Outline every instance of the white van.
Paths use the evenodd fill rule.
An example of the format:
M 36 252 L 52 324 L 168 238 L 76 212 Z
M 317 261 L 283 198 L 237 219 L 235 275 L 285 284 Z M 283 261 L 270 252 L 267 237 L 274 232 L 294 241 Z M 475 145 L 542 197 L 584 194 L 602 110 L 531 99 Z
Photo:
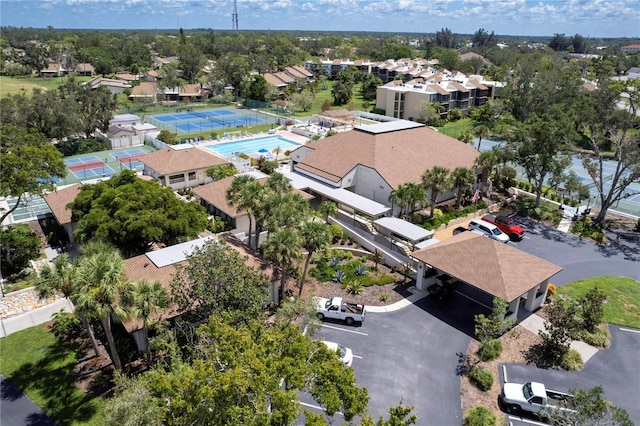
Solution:
M 510 241 L 509 237 L 496 226 L 490 223 L 480 220 L 472 219 L 468 226 L 469 230 L 474 230 L 479 231 L 486 236 L 500 242 L 507 243 Z

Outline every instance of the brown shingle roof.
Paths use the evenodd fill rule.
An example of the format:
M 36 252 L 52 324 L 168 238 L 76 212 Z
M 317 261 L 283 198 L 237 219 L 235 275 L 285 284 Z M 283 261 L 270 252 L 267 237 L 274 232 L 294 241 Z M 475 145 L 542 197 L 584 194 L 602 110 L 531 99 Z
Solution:
M 431 84 L 427 87 L 430 89 L 440 94 L 444 95 L 448 95 L 449 93 L 448 91 L 441 86 L 437 84 Z
M 227 161 L 207 151 L 194 148 L 177 150 L 170 148 L 165 148 L 139 157 L 139 160 L 146 166 L 160 174 L 165 175 L 202 169 L 227 164 Z
M 155 96 L 157 92 L 157 86 L 155 82 L 141 82 L 139 85 L 132 88 L 130 96 Z
M 514 300 L 546 280 L 552 277 L 564 268 L 508 245 L 471 232 L 464 232 L 449 239 L 432 246 L 413 252 L 413 257 L 490 294 L 510 302 Z
M 201 87 L 200 84 L 194 83 L 196 84 L 186 84 L 183 86 L 179 88 L 179 92 L 180 96 L 199 96 L 201 91 Z
M 268 83 L 276 87 L 282 87 L 287 86 L 287 83 L 280 79 L 277 75 L 269 73 L 265 73 L 263 76 Z
M 75 200 L 83 184 L 77 183 L 68 187 L 51 192 L 47 194 L 43 197 L 45 201 L 48 205 L 57 221 L 61 225 L 71 223 L 72 211 L 66 207 L 67 205 Z
M 414 128 L 375 134 L 359 128 L 328 137 L 306 146 L 315 150 L 296 166 L 308 170 L 322 171 L 329 175 L 342 177 L 359 164 L 375 169 L 392 188 L 409 182 L 420 183 L 422 173 L 436 165 L 452 170 L 460 166 L 473 168 L 475 160 L 480 153 L 472 146 L 442 134 L 427 127 Z
M 247 214 L 243 211 L 236 210 L 236 207 L 230 205 L 227 200 L 226 196 L 226 192 L 235 178 L 232 176 L 220 180 L 214 181 L 192 189 L 195 195 L 215 207 L 229 216 L 233 218 Z

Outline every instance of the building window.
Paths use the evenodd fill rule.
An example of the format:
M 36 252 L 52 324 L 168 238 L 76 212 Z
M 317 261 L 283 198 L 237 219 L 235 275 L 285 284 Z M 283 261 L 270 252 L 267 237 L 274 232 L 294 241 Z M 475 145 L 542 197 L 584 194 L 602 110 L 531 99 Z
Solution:
M 188 177 L 188 178 L 191 182 L 191 180 L 196 180 L 196 172 L 189 172 Z
M 178 183 L 186 181 L 185 180 L 184 174 L 177 174 L 179 175 L 175 175 L 169 176 L 169 184 L 173 184 Z

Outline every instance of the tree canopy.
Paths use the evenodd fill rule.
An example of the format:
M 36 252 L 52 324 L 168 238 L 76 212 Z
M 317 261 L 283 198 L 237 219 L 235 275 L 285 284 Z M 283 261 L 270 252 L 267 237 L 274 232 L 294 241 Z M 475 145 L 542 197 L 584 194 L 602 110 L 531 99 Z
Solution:
M 175 197 L 170 188 L 162 187 L 156 182 L 139 179 L 134 172 L 126 170 L 108 180 L 94 184 L 84 185 L 75 200 L 70 205 L 73 219 L 78 221 L 78 226 L 74 235 L 80 242 L 95 239 L 112 243 L 126 254 L 131 255 L 146 251 L 153 242 L 160 242 L 169 245 L 194 237 L 206 228 L 207 216 L 205 209 L 195 202 L 184 202 Z
M 2 158 L 2 167 L 0 167 L 0 195 L 8 197 L 18 197 L 18 201 L 15 206 L 0 217 L 0 223 L 17 208 L 21 199 L 25 194 L 40 195 L 47 190 L 53 189 L 54 178 L 65 175 L 65 166 L 60 153 L 53 145 L 48 143 L 42 134 L 9 124 L 5 124 L 0 127 L 0 154 Z

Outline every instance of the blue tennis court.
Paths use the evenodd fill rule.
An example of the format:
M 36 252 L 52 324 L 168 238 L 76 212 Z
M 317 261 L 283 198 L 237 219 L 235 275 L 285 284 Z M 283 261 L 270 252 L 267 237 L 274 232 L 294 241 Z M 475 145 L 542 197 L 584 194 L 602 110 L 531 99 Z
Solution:
M 204 119 L 208 119 L 213 117 L 230 116 L 238 115 L 231 110 L 221 109 L 216 109 L 214 110 L 192 111 L 179 113 L 175 113 L 159 115 L 152 117 L 161 122 L 166 123 L 178 122 L 182 121 Z
M 80 158 L 66 159 L 64 161 L 67 166 L 73 166 L 83 164 L 102 161 L 96 156 L 85 156 Z
M 97 178 L 98 177 L 109 177 L 115 173 L 111 167 L 107 165 L 105 161 L 100 160 L 97 156 L 88 156 L 79 158 L 65 160 L 68 169 L 76 178 L 80 180 Z
M 175 123 L 172 125 L 177 129 L 187 133 L 202 132 L 226 128 L 236 128 L 249 127 L 265 123 L 265 121 L 254 117 L 246 116 L 235 116 L 237 117 L 225 118 L 221 118 L 211 117 L 197 121 L 191 121 Z
M 129 150 L 117 152 L 118 153 L 110 153 L 111 156 L 117 160 L 123 165 L 129 169 L 138 171 L 143 169 L 144 165 L 139 159 L 140 156 L 147 154 L 147 152 L 143 150 L 139 149 L 129 149 Z

